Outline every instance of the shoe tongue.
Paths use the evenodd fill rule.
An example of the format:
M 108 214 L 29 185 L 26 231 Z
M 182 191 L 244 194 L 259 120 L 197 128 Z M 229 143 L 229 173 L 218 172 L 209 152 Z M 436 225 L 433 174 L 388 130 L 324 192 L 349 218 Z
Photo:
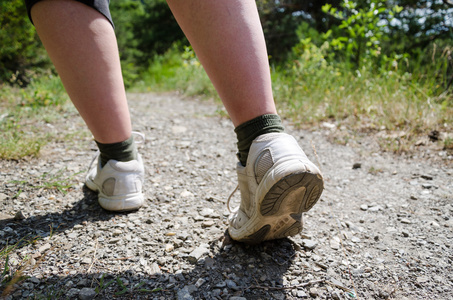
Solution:
M 274 164 L 273 158 L 271 153 L 269 149 L 267 149 L 260 153 L 255 162 L 254 173 L 255 171 L 255 178 L 258 184 L 259 184 L 266 173 Z

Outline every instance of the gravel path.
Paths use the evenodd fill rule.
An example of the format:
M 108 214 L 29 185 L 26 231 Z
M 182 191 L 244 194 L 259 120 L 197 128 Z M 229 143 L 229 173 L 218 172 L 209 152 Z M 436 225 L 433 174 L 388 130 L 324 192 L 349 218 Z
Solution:
M 286 123 L 287 130 L 297 138 L 311 160 L 320 166 L 326 180 L 326 188 L 320 201 L 304 218 L 304 232 L 296 237 L 250 246 L 230 242 L 224 235 L 227 224 L 226 200 L 236 185 L 235 135 L 230 121 L 218 116 L 218 106 L 208 101 L 182 99 L 176 94 L 130 94 L 129 98 L 135 129 L 147 135 L 146 143 L 139 148 L 146 165 L 146 206 L 137 212 L 116 214 L 104 211 L 97 205 L 96 195 L 83 186 L 85 172 L 96 148 L 76 113 L 67 115 L 51 129 L 75 137 L 68 142 L 56 141 L 44 149 L 41 158 L 22 161 L 0 161 L 0 249 L 11 246 L 5 279 L 14 272 L 28 277 L 6 290 L 4 284 L 0 290 L 5 299 L 326 299 L 453 299 L 453 175 L 452 164 L 444 160 L 427 160 L 415 157 L 408 159 L 378 152 L 367 141 L 352 148 L 330 143 L 328 138 L 341 129 L 327 128 L 314 132 L 296 130 Z M 0 275 L 5 268 L 5 257 L 0 262 Z M 233 200 L 240 200 L 238 192 Z

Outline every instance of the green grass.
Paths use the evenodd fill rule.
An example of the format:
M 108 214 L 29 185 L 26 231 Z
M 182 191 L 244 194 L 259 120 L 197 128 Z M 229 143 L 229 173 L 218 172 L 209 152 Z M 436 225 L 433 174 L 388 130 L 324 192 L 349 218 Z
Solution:
M 27 156 L 34 157 L 38 156 L 42 147 L 52 140 L 53 136 L 47 125 L 52 123 L 60 119 L 62 114 L 72 109 L 68 104 L 68 98 L 58 77 L 48 75 L 43 77 L 34 79 L 28 87 L 20 89 L 6 85 L 0 86 L 0 133 L 0 159 L 20 159 Z
M 186 95 L 191 96 L 200 95 L 211 98 L 217 98 L 217 94 L 213 86 L 200 63 L 197 59 L 191 47 L 180 47 L 176 45 L 165 54 L 161 56 L 156 56 L 148 69 L 142 73 L 140 81 L 133 86 L 132 90 L 135 91 L 145 92 L 150 91 L 158 92 L 167 91 L 179 91 Z

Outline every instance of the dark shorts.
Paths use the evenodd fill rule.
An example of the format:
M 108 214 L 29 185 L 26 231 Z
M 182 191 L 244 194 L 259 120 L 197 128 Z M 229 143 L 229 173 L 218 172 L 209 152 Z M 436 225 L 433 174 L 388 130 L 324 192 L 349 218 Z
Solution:
M 110 0 L 73 0 L 80 2 L 93 8 L 99 12 L 107 18 L 112 25 L 113 27 L 114 25 L 111 16 L 109 8 L 109 4 Z M 29 17 L 32 22 L 33 23 L 31 15 L 31 9 L 33 5 L 42 0 L 25 0 L 25 2 L 28 14 Z

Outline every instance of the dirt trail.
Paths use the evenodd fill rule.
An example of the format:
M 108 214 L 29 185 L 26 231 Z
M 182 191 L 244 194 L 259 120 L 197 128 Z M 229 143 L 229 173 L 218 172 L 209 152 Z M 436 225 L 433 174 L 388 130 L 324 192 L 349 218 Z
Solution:
M 135 129 L 147 135 L 146 143 L 139 148 L 146 165 L 146 206 L 135 213 L 115 214 L 104 211 L 98 206 L 95 195 L 83 186 L 85 171 L 94 153 L 95 146 L 87 134 L 84 125 L 76 114 L 68 115 L 52 128 L 62 135 L 73 133 L 75 137 L 69 142 L 56 141 L 44 149 L 42 158 L 25 161 L 0 161 L 0 247 L 17 244 L 8 257 L 11 273 L 23 265 L 28 279 L 18 283 L 5 299 L 110 299 L 366 299 L 453 299 L 453 168 L 442 163 L 403 158 L 377 152 L 370 146 L 348 147 L 330 143 L 328 138 L 336 129 L 324 129 L 311 132 L 296 130 L 286 122 L 287 131 L 295 136 L 311 160 L 319 165 L 324 175 L 326 188 L 320 201 L 304 218 L 304 234 L 288 239 L 266 242 L 260 245 L 222 244 L 227 218 L 226 200 L 236 185 L 235 137 L 231 123 L 217 114 L 218 106 L 208 101 L 183 99 L 175 94 L 130 94 L 129 98 Z M 75 186 L 67 194 L 44 187 L 44 183 L 55 183 L 76 173 L 70 181 Z M 0 261 L 0 271 L 4 270 L 5 258 Z

